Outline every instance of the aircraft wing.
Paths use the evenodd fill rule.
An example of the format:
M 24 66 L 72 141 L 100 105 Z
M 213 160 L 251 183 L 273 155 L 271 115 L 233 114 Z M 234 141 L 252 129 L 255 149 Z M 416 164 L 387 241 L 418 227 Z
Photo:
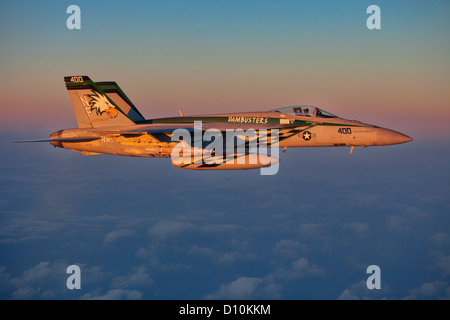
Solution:
M 300 126 L 297 124 L 253 124 L 231 123 L 202 123 L 200 128 L 193 123 L 169 124 L 161 124 L 152 124 L 139 126 L 138 128 L 131 128 L 114 132 L 126 136 L 137 136 L 146 134 L 150 134 L 152 137 L 161 142 L 170 142 L 171 138 L 170 135 L 177 129 L 182 129 L 187 130 L 192 136 L 195 130 L 202 130 L 203 132 L 207 130 L 215 130 L 220 131 L 223 135 L 228 130 L 235 130 L 242 129 L 245 133 L 248 129 L 259 130 L 267 130 L 269 134 L 273 130 L 279 130 L 280 137 L 280 141 L 284 139 L 284 138 L 305 130 L 311 127 L 306 125 Z
M 14 143 L 25 143 L 44 142 L 74 142 L 72 143 L 81 142 L 88 142 L 101 139 L 101 137 L 99 136 L 93 136 L 91 137 L 76 137 L 60 138 L 50 139 L 34 140 L 30 140 L 14 141 Z
M 305 126 L 301 126 L 292 124 L 280 124 L 276 125 L 270 124 L 253 124 L 231 123 L 202 123 L 201 126 L 197 128 L 194 123 L 168 124 L 162 124 L 157 124 L 143 125 L 136 128 L 132 128 L 123 130 L 120 130 L 121 133 L 126 134 L 141 134 L 164 133 L 171 133 L 177 129 L 184 129 L 190 132 L 194 132 L 195 129 L 199 129 L 203 131 L 215 129 L 222 132 L 226 132 L 226 130 L 235 130 L 240 129 L 244 130 L 252 129 L 259 130 L 264 129 L 268 130 L 279 129 L 279 130 L 286 129 L 291 129 L 299 128 L 299 130 Z

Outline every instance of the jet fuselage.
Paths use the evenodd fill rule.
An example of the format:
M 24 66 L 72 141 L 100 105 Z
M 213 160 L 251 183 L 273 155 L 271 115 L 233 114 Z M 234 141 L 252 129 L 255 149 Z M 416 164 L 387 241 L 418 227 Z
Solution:
M 412 141 L 410 137 L 395 131 L 355 121 L 346 120 L 341 118 L 327 118 L 289 115 L 279 112 L 248 112 L 246 113 L 239 113 L 163 118 L 148 120 L 131 127 L 80 129 L 68 129 L 59 131 L 50 135 L 50 139 L 58 139 L 82 137 L 98 138 L 91 141 L 69 142 L 62 142 L 56 141 L 50 142 L 55 146 L 89 154 L 96 154 L 101 153 L 128 156 L 153 157 L 170 157 L 172 149 L 180 141 L 171 141 L 171 133 L 145 133 L 150 126 L 156 130 L 159 125 L 170 125 L 182 127 L 186 125 L 192 125 L 196 120 L 213 128 L 216 123 L 218 130 L 223 130 L 224 125 L 231 129 L 240 128 L 245 131 L 253 128 L 264 129 L 269 129 L 274 126 L 279 126 L 279 148 L 304 147 L 356 147 L 377 146 L 397 144 Z M 133 129 L 133 133 L 123 133 Z M 283 124 L 290 128 L 283 129 Z
M 228 170 L 262 168 L 279 162 L 278 149 L 296 147 L 351 147 L 351 153 L 355 147 L 380 146 L 409 142 L 411 138 L 398 132 L 357 121 L 346 120 L 317 107 L 306 105 L 298 105 L 274 109 L 269 111 L 231 113 L 191 116 L 186 116 L 180 111 L 180 117 L 145 119 L 139 111 L 115 82 L 94 82 L 87 76 L 69 76 L 64 79 L 79 128 L 61 130 L 51 134 L 49 140 L 37 140 L 50 142 L 53 146 L 80 152 L 86 155 L 103 154 L 143 157 L 170 157 L 174 166 L 186 169 L 211 170 Z

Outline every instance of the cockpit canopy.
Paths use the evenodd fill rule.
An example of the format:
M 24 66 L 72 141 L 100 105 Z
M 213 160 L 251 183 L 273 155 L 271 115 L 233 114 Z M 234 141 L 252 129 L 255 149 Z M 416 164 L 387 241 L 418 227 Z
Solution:
M 302 116 L 310 117 L 327 118 L 336 118 L 338 117 L 328 112 L 316 107 L 308 105 L 297 105 L 295 106 L 291 106 L 273 109 L 269 111 L 274 112 L 278 112 L 291 115 Z

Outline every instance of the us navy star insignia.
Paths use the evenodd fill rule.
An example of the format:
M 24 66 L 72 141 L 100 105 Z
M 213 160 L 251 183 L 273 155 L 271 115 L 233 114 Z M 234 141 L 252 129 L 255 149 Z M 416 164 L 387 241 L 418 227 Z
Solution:
M 309 141 L 311 138 L 311 133 L 309 131 L 305 131 L 303 134 L 303 139 L 307 141 Z

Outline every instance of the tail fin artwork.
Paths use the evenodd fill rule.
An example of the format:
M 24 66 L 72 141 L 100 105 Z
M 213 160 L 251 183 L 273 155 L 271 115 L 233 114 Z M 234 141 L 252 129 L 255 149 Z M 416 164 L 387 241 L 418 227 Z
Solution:
M 132 121 L 137 122 L 143 121 L 146 119 L 142 115 L 125 94 L 121 89 L 116 82 L 96 82 L 96 85 L 119 107 Z
M 64 78 L 65 84 L 69 94 L 79 128 L 102 128 L 112 126 L 133 126 L 136 122 L 144 119 L 131 102 L 122 91 L 116 83 L 112 82 L 95 83 L 87 76 L 68 76 Z M 108 93 L 103 90 L 104 88 Z

